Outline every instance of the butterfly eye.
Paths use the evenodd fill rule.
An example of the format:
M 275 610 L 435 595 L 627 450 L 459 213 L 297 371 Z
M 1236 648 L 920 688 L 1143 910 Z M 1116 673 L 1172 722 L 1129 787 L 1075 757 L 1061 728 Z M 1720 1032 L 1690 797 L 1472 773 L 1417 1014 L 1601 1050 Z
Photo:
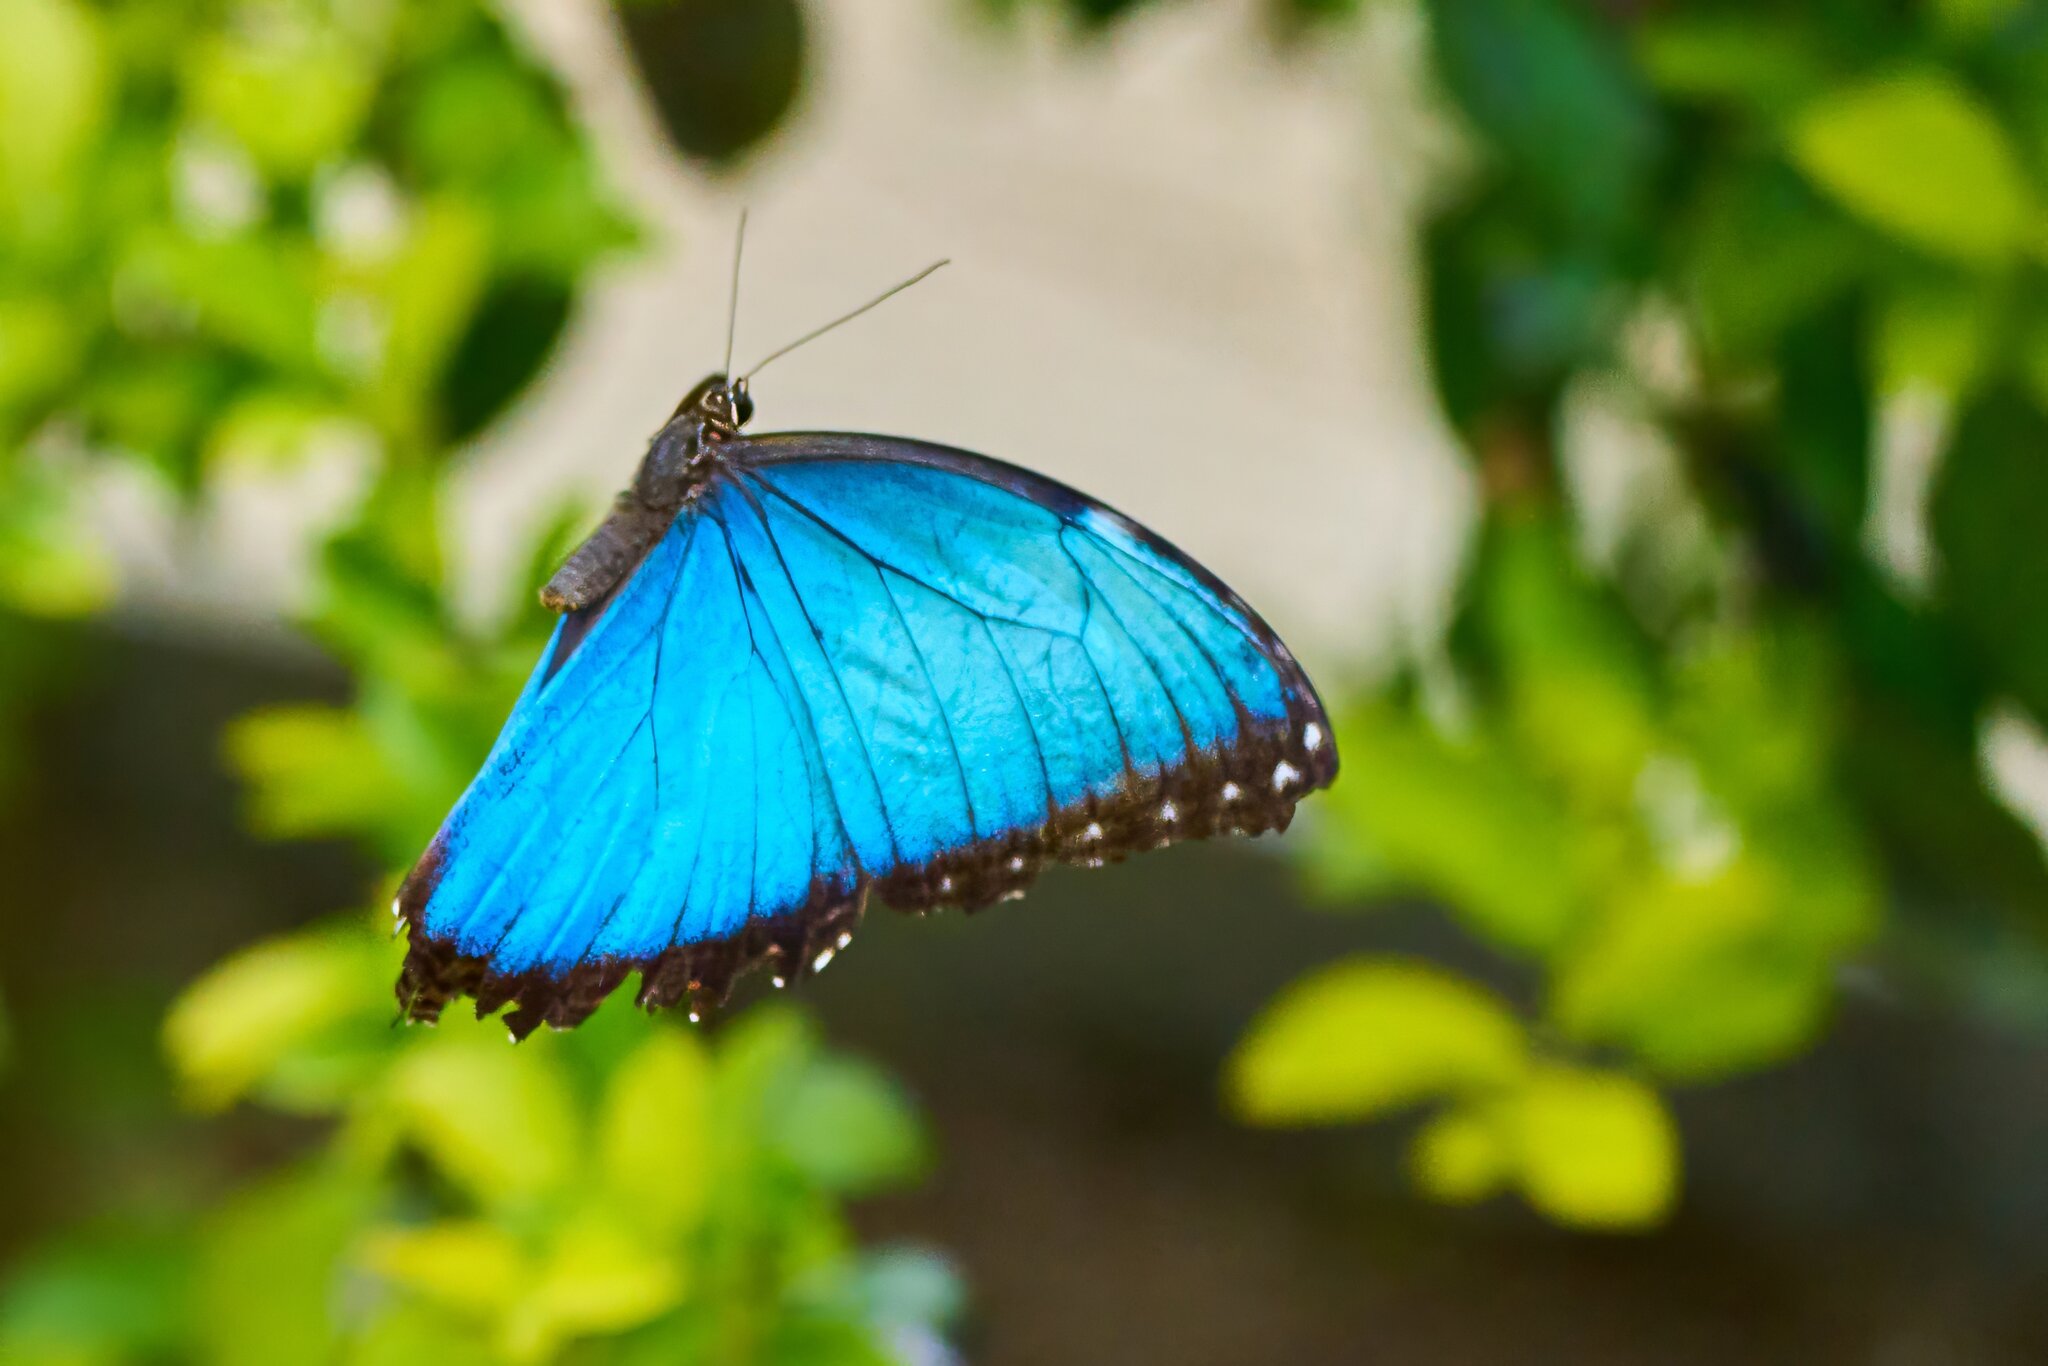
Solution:
M 735 425 L 743 425 L 750 421 L 754 412 L 754 404 L 742 380 L 731 390 L 732 410 L 735 420 Z

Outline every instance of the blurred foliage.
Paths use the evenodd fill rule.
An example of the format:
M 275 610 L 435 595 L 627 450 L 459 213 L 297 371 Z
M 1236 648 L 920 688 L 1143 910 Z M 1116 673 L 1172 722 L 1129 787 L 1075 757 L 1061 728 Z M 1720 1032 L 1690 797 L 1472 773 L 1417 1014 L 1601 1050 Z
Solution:
M 1472 454 L 1483 513 L 1455 622 L 1375 691 L 1342 699 L 1337 725 L 1346 778 L 1315 806 L 1309 871 L 1333 899 L 1427 895 L 1498 959 L 1515 1002 L 1431 968 L 1369 961 L 1322 969 L 1287 990 L 1252 1027 L 1228 1068 L 1226 1096 L 1253 1123 L 1325 1124 L 1433 1105 L 1412 1143 L 1412 1175 L 1426 1194 L 1460 1202 L 1512 1187 L 1550 1219 L 1608 1228 L 1654 1222 L 1673 1206 L 1675 1138 L 1655 1087 L 1733 1076 L 1810 1048 L 1827 1022 L 1839 965 L 1858 953 L 1901 985 L 1985 1000 L 2024 963 L 2041 1018 L 2048 879 L 2040 845 L 1990 788 L 1979 756 L 1985 725 L 2003 704 L 2048 723 L 2048 540 L 2048 335 L 2038 323 L 2048 279 L 2048 10 L 2011 3 L 1602 5 L 1580 0 L 1419 0 L 1438 90 L 1466 145 L 1422 223 L 1428 339 L 1441 404 Z M 1135 6 L 1065 0 L 1077 19 L 1099 23 Z
M 586 519 L 571 508 L 536 533 L 532 563 L 492 611 L 456 611 L 440 528 L 452 457 L 540 373 L 593 266 L 634 240 L 554 82 L 479 0 L 211 2 L 0 1 L 0 503 L 1 704 L 56 675 L 40 620 L 89 613 L 110 599 L 118 576 L 80 513 L 103 468 L 140 470 L 190 505 L 233 465 L 316 462 L 341 441 L 371 457 L 365 494 L 321 547 L 302 626 L 351 676 L 349 703 L 275 706 L 237 721 L 224 740 L 258 831 L 277 838 L 346 837 L 395 870 L 415 856 L 479 763 L 553 622 L 531 595 Z M 923 1129 L 898 1088 L 871 1065 L 830 1052 L 800 1015 L 764 1007 L 709 1040 L 613 1010 L 581 1031 L 510 1048 L 496 1023 L 452 1020 L 437 1030 L 395 1029 L 390 991 L 401 949 L 360 915 L 242 951 L 190 986 L 165 1020 L 162 1043 L 183 1100 L 203 1113 L 245 1104 L 296 1118 L 320 1144 L 224 1193 L 186 1192 L 171 1209 L 101 1209 L 23 1260 L 0 1288 L 0 1357 L 10 1362 L 542 1361 L 856 1363 L 939 1359 L 961 1292 L 945 1262 L 918 1250 L 858 1251 L 840 1205 L 914 1179 L 929 1160 Z M 794 88 L 796 29 L 773 51 L 790 88 L 725 125 L 711 156 L 733 156 L 779 119 Z M 667 23 L 729 22 L 683 0 Z
M 166 1050 L 192 1102 L 214 1109 L 243 1099 L 333 1124 L 326 1148 L 161 1227 L 87 1226 L 17 1269 L 0 1301 L 0 1357 L 14 1363 L 189 1359 L 222 1362 L 451 1360 L 489 1362 L 583 1361 L 886 1362 L 929 1341 L 960 1302 L 945 1263 L 913 1249 L 858 1254 L 836 1206 L 840 1198 L 888 1188 L 915 1176 L 927 1159 L 923 1131 L 895 1086 L 870 1066 L 828 1053 L 799 1015 L 762 1007 L 706 1044 L 686 1030 L 607 1011 L 587 1028 L 510 1048 L 496 1023 L 455 1019 L 436 1031 L 396 1031 L 386 1005 L 395 956 L 360 924 L 346 923 L 249 949 L 192 986 L 166 1022 Z

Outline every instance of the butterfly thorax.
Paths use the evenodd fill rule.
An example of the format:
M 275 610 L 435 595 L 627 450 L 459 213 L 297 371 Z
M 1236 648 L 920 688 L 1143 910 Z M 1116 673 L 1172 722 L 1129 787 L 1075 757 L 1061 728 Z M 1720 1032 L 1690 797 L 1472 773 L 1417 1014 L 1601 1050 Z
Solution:
M 619 495 L 605 521 L 563 564 L 542 590 L 541 599 L 551 610 L 567 614 L 602 604 L 622 584 L 666 530 L 679 510 L 704 488 L 721 445 L 737 436 L 754 411 L 744 378 L 729 381 L 724 374 L 712 374 L 693 387 L 678 404 L 670 419 L 653 437 L 631 485 Z

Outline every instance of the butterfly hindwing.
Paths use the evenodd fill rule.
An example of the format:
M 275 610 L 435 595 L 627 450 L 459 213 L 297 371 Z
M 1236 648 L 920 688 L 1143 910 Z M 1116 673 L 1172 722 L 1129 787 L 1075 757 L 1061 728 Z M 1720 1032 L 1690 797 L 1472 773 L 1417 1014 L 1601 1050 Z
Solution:
M 413 1014 L 430 1018 L 452 994 L 475 993 L 481 1008 L 516 999 L 515 1033 L 542 1020 L 571 1025 L 636 968 L 647 1003 L 716 999 L 737 969 L 766 956 L 786 975 L 828 955 L 855 921 L 870 887 L 903 909 L 980 904 L 1019 893 L 1045 861 L 1098 862 L 1182 838 L 1284 827 L 1298 798 L 1334 779 L 1336 760 L 1319 700 L 1283 645 L 1241 601 L 1184 556 L 1100 504 L 1035 475 L 948 448 L 871 437 L 786 435 L 729 442 L 723 458 L 613 599 L 559 630 L 491 755 L 400 897 L 414 937 L 403 988 Z

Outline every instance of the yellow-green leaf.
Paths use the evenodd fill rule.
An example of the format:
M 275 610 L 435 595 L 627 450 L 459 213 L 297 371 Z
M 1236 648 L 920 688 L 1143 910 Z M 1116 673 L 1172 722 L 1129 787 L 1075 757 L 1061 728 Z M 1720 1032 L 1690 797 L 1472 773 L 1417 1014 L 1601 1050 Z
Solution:
M 686 1282 L 675 1259 L 639 1243 L 598 1221 L 583 1221 L 561 1233 L 539 1277 L 518 1302 L 503 1326 L 503 1346 L 515 1361 L 538 1361 L 551 1357 L 563 1342 L 582 1335 L 621 1332 L 652 1320 L 679 1302 Z
M 198 1221 L 191 1259 L 190 1317 L 196 1339 L 181 1345 L 184 1359 L 220 1366 L 272 1366 L 285 1362 L 329 1362 L 339 1359 L 335 1272 L 377 1192 L 358 1174 L 335 1163 L 288 1169 L 235 1192 Z
M 489 1312 L 513 1303 L 523 1292 L 531 1270 L 517 1240 L 503 1229 L 481 1221 L 450 1220 L 420 1227 L 379 1229 L 366 1238 L 358 1256 L 365 1267 L 383 1278 L 445 1306 L 467 1312 Z
M 265 942 L 228 958 L 186 989 L 170 1010 L 164 1025 L 164 1045 L 188 1101 L 201 1109 L 225 1107 L 261 1082 L 288 1052 L 322 1030 L 360 1010 L 365 979 L 365 945 L 353 934 L 321 931 Z
M 1447 1204 L 1474 1204 L 1499 1191 L 1513 1174 L 1515 1156 L 1510 1135 L 1505 1133 L 1493 1106 L 1452 1108 L 1432 1118 L 1414 1135 L 1407 1160 L 1412 1180 L 1427 1196 Z
M 1640 1015 L 1658 1013 L 1668 994 L 1696 964 L 1770 932 L 1779 889 L 1765 865 L 1742 856 L 1707 879 L 1689 879 L 1665 872 L 1616 887 L 1598 919 L 1559 967 L 1552 988 L 1551 1017 L 1569 1036 L 1584 1041 L 1608 1041 Z
M 390 1077 L 390 1098 L 405 1129 L 441 1170 L 485 1203 L 515 1202 L 541 1194 L 568 1178 L 581 1146 L 572 1099 L 556 1062 L 542 1040 L 520 1047 L 467 1031 L 441 1038 L 401 1059 Z
M 1658 1094 L 1641 1083 L 1617 1073 L 1547 1065 L 1532 1073 L 1517 1107 L 1521 1186 L 1534 1209 L 1561 1224 L 1594 1229 L 1627 1229 L 1656 1224 L 1668 1214 L 1677 1196 L 1679 1159 L 1676 1130 Z
M 2007 261 L 2023 243 L 2035 208 L 2020 162 L 2000 124 L 1972 93 L 1943 73 L 1910 71 L 1831 94 L 1810 106 L 1795 120 L 1790 133 L 1791 156 L 1805 174 L 1852 212 L 1893 235 L 1929 251 L 1967 264 L 1986 265 Z
M 96 133 L 108 112 L 106 66 L 101 27 L 92 7 L 69 0 L 0 0 L 0 120 L 0 204 L 20 203 L 64 172 Z
M 1998 305 L 2002 302 L 1993 292 L 1945 289 L 1899 289 L 1886 300 L 1877 330 L 1876 347 L 1880 383 L 1885 393 L 1895 393 L 1914 385 L 1926 385 L 1951 398 L 1965 393 L 1985 370 L 1996 329 Z
M 690 1227 L 703 1207 L 709 1181 L 709 1069 L 702 1045 L 692 1036 L 668 1029 L 653 1035 L 618 1066 L 610 1081 L 598 1121 L 599 1158 L 606 1179 L 638 1220 L 652 1229 L 670 1232 Z
M 403 789 L 363 719 L 353 712 L 319 704 L 293 704 L 260 709 L 238 718 L 226 731 L 225 744 L 230 763 L 249 781 L 249 823 L 256 831 L 277 839 L 349 832 L 388 811 L 394 789 Z
M 279 16 L 266 23 L 237 25 L 200 48 L 187 64 L 188 94 L 199 113 L 235 138 L 265 170 L 280 176 L 303 176 L 345 152 L 367 113 L 375 88 L 375 71 L 368 54 L 355 49 L 338 32 L 298 15 Z
M 1336 963 L 1290 985 L 1254 1023 L 1229 1060 L 1224 1086 L 1230 1106 L 1244 1119 L 1264 1124 L 1314 1124 L 1357 1120 L 1435 1096 L 1497 1087 L 1512 1082 L 1526 1065 L 1526 1044 L 1520 1023 L 1495 996 L 1459 978 L 1416 963 L 1383 959 L 1355 959 Z

